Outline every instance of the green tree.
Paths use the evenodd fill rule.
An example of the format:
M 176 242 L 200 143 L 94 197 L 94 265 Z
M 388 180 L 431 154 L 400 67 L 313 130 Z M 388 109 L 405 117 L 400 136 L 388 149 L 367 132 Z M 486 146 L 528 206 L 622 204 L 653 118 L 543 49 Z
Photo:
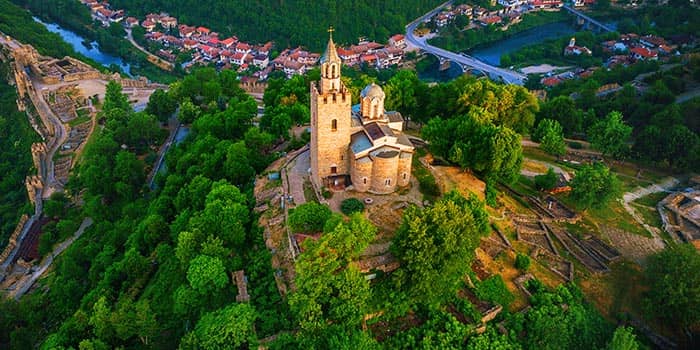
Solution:
M 254 328 L 254 323 L 257 317 L 256 310 L 249 304 L 243 304 L 233 303 L 222 309 L 206 314 L 198 321 L 192 334 L 183 338 L 181 344 L 181 348 L 186 349 L 203 349 L 207 350 L 226 349 L 247 349 L 256 348 L 258 343 Z
M 700 255 L 692 245 L 688 244 L 672 246 L 649 257 L 645 272 L 649 285 L 649 290 L 645 297 L 646 304 L 649 315 L 679 327 L 689 327 L 696 324 L 700 321 Z
M 401 267 L 393 274 L 397 287 L 405 291 L 418 303 L 436 306 L 453 296 L 463 276 L 469 269 L 470 263 L 474 256 L 474 250 L 479 244 L 480 238 L 489 231 L 487 216 L 483 203 L 473 196 L 465 198 L 455 192 L 450 192 L 431 207 L 423 209 L 411 207 L 405 211 L 402 223 L 395 235 L 391 250 L 401 263 Z
M 354 198 L 350 198 L 343 200 L 341 204 L 341 212 L 342 212 L 347 215 L 351 215 L 353 213 L 358 212 L 362 212 L 365 208 L 364 203 L 358 199 Z
M 116 108 L 129 112 L 131 109 L 126 96 L 122 92 L 122 88 L 120 84 L 114 81 L 109 81 L 106 88 L 105 96 L 103 106 L 103 111 L 109 111 Z
M 204 255 L 200 255 L 191 260 L 187 273 L 187 279 L 194 290 L 202 294 L 210 294 L 225 287 L 229 282 L 224 265 L 221 259 Z
M 632 132 L 632 127 L 628 126 L 624 121 L 621 113 L 613 111 L 604 118 L 591 126 L 588 131 L 589 139 L 593 148 L 601 151 L 604 155 L 613 157 L 617 159 L 621 159 L 627 155 L 629 151 L 629 146 L 628 142 Z
M 566 153 L 566 146 L 561 125 L 556 120 L 548 119 L 543 119 L 538 124 L 536 133 L 532 137 L 536 134 L 540 143 L 540 148 L 547 153 L 558 156 Z
M 562 127 L 564 134 L 569 135 L 583 130 L 583 114 L 576 106 L 573 100 L 567 96 L 557 96 L 543 104 L 538 114 L 540 120 L 547 119 L 557 120 Z
M 617 199 L 621 196 L 621 184 L 617 176 L 613 173 L 602 163 L 596 163 L 592 165 L 585 165 L 575 173 L 575 176 L 570 183 L 572 189 L 570 195 L 582 208 L 601 207 L 612 200 Z
M 545 175 L 536 175 L 534 179 L 536 188 L 540 190 L 551 190 L 557 185 L 559 177 L 555 172 L 553 168 L 550 167 Z
M 306 233 L 320 232 L 323 230 L 325 222 L 331 217 L 332 213 L 328 206 L 314 202 L 311 202 L 300 205 L 292 210 L 289 216 L 288 223 L 291 230 L 295 232 Z
M 156 89 L 150 97 L 146 108 L 146 112 L 150 114 L 155 115 L 160 122 L 166 122 L 175 111 L 177 107 L 176 102 L 169 93 L 161 89 Z
M 639 349 L 639 345 L 633 332 L 633 328 L 621 326 L 617 328 L 614 333 L 613 337 L 607 345 L 605 350 L 635 350 Z
M 348 223 L 338 224 L 330 232 L 324 233 L 318 241 L 307 239 L 304 243 L 304 251 L 298 258 L 295 265 L 296 271 L 295 283 L 297 290 L 291 294 L 289 301 L 290 307 L 295 314 L 303 332 L 317 335 L 331 322 L 346 329 L 357 329 L 368 308 L 371 293 L 369 282 L 352 262 L 364 251 L 376 234 L 376 228 L 359 214 L 354 214 Z
M 191 100 L 187 99 L 180 103 L 180 108 L 178 118 L 182 123 L 188 124 L 192 123 L 201 115 L 201 111 L 200 107 L 191 102 Z

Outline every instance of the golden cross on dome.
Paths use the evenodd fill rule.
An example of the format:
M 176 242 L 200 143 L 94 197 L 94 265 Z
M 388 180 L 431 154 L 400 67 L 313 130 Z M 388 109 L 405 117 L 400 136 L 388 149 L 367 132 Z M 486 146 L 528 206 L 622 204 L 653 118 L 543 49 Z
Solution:
M 330 39 L 332 40 L 332 37 L 333 33 L 335 30 L 332 25 L 331 25 L 327 31 L 329 32 Z

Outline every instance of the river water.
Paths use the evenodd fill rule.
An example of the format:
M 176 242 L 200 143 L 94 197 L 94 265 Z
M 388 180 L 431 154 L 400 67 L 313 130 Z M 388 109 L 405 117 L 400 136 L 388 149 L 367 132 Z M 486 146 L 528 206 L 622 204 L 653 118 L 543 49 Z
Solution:
M 69 30 L 65 29 L 54 23 L 45 23 L 36 17 L 32 17 L 35 21 L 45 26 L 49 31 L 60 35 L 62 39 L 72 46 L 75 50 L 77 52 L 93 60 L 106 67 L 113 65 L 119 66 L 121 70 L 131 76 L 130 65 L 120 58 L 103 52 L 99 49 L 99 45 L 95 42 L 91 42 L 89 48 L 82 43 L 88 41 L 79 35 Z

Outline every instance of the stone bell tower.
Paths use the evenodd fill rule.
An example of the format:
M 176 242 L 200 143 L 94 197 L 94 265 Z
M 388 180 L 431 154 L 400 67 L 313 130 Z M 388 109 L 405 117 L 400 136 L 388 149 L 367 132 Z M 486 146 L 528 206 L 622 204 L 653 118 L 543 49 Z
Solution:
M 344 185 L 349 173 L 349 161 L 348 148 L 350 143 L 351 125 L 351 93 L 343 84 L 341 80 L 341 66 L 342 62 L 337 53 L 332 36 L 333 28 L 329 29 L 330 36 L 326 50 L 321 59 L 321 77 L 320 82 L 311 84 L 310 93 L 311 140 L 310 145 L 311 180 L 319 187 Z

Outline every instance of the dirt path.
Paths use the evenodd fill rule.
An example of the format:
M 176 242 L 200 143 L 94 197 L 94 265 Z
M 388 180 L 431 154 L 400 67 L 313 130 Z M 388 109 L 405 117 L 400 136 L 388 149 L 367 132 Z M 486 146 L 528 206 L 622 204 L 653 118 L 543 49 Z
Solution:
M 562 174 L 567 181 L 571 181 L 571 175 L 567 172 L 561 168 L 557 166 L 550 163 L 532 159 L 530 158 L 524 158 L 529 162 L 543 165 L 548 168 L 552 168 L 557 174 Z M 521 170 L 521 174 L 526 176 L 531 177 L 544 174 L 544 173 L 537 172 L 529 170 L 522 168 Z
M 53 262 L 55 257 L 59 255 L 84 233 L 85 229 L 92 225 L 93 221 L 91 218 L 85 218 L 78 229 L 73 236 L 69 238 L 56 247 L 47 257 L 45 257 L 41 265 L 36 268 L 35 272 L 30 275 L 29 278 L 25 278 L 21 280 L 15 285 L 15 289 L 8 295 L 18 301 L 33 285 L 48 269 Z
M 655 241 L 662 246 L 666 246 L 664 242 L 658 234 L 657 230 L 645 223 L 642 217 L 630 203 L 635 200 L 650 194 L 660 192 L 667 192 L 672 188 L 677 186 L 680 182 L 677 178 L 672 177 L 664 178 L 661 182 L 645 187 L 636 189 L 635 191 L 628 192 L 623 195 L 622 204 L 626 211 L 641 225 L 649 232 L 651 233 Z

